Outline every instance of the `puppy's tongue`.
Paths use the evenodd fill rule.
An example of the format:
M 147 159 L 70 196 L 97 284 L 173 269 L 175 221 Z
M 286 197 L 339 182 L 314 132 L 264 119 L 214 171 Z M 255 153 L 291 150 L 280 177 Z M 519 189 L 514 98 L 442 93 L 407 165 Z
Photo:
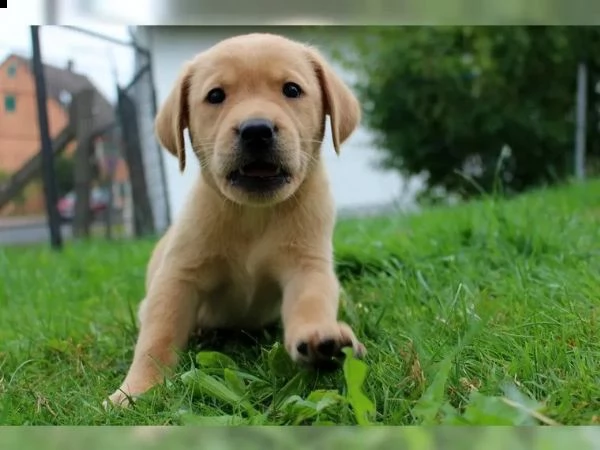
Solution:
M 277 166 L 269 164 L 251 163 L 251 164 L 244 166 L 241 172 L 244 175 L 254 177 L 270 177 L 275 176 L 279 174 L 279 169 Z

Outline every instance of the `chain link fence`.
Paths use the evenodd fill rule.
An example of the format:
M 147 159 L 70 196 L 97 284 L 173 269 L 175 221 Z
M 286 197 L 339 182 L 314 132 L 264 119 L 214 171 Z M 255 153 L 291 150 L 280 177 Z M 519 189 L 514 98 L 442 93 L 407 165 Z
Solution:
M 157 111 L 156 96 L 152 73 L 152 59 L 148 51 L 136 45 L 135 68 L 135 75 L 128 85 L 119 89 L 119 99 L 117 107 L 120 127 L 126 149 L 126 154 L 129 158 L 132 169 L 139 163 L 139 173 L 131 173 L 131 186 L 133 205 L 133 215 L 134 233 L 137 227 L 138 233 L 161 233 L 168 227 L 171 221 L 165 169 L 162 157 L 162 150 L 155 136 L 154 129 L 154 119 Z

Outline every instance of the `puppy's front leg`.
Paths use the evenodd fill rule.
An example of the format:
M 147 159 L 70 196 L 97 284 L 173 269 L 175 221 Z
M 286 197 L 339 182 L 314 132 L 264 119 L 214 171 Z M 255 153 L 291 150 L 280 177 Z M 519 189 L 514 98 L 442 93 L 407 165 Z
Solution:
M 366 350 L 363 344 L 358 340 L 353 331 L 348 325 L 337 320 L 339 300 L 339 283 L 331 267 L 324 264 L 312 264 L 296 270 L 288 279 L 284 286 L 284 295 L 282 307 L 282 318 L 284 329 L 286 349 L 294 361 L 315 364 L 329 360 L 340 353 L 343 347 L 352 347 L 355 355 L 359 357 L 365 356 Z
M 165 371 L 170 372 L 178 362 L 178 353 L 184 349 L 196 323 L 199 297 L 197 287 L 192 282 L 172 276 L 158 276 L 153 282 L 149 290 L 140 319 L 140 330 L 134 354 L 133 361 L 125 379 L 120 388 L 108 398 L 113 404 L 120 405 L 127 403 L 129 397 L 134 397 L 143 393 L 161 381 Z

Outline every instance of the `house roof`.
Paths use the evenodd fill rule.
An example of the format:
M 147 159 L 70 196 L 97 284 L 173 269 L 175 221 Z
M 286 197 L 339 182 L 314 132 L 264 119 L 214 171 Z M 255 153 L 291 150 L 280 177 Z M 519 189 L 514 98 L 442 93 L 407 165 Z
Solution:
M 47 94 L 48 98 L 52 98 L 62 105 L 68 107 L 64 102 L 65 98 L 65 93 L 72 97 L 83 90 L 88 89 L 92 89 L 94 93 L 93 105 L 94 113 L 94 131 L 103 135 L 107 134 L 105 131 L 115 122 L 116 118 L 115 108 L 96 87 L 87 76 L 73 71 L 71 67 L 59 67 L 48 64 L 43 64 Z M 33 63 L 32 59 L 15 54 L 10 54 L 5 61 L 12 58 L 25 65 L 32 71 L 32 67 Z

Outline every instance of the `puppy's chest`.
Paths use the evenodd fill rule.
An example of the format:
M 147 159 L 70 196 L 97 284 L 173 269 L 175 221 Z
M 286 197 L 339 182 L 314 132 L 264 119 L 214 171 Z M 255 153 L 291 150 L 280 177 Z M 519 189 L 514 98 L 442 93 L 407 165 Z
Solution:
M 224 290 L 229 294 L 228 297 L 232 297 L 236 300 L 249 304 L 259 302 L 263 299 L 281 295 L 278 283 L 273 274 L 266 259 L 254 260 L 250 257 L 243 259 L 232 259 L 224 261 L 225 268 L 219 289 Z
M 235 250 L 230 248 L 213 259 L 211 270 L 215 276 L 209 294 L 210 299 L 208 307 L 215 315 L 219 316 L 216 321 L 222 326 L 261 326 L 277 319 L 282 297 L 282 290 L 273 270 L 274 256 L 261 245 L 239 245 Z

